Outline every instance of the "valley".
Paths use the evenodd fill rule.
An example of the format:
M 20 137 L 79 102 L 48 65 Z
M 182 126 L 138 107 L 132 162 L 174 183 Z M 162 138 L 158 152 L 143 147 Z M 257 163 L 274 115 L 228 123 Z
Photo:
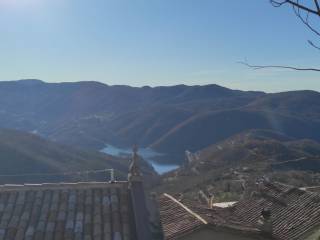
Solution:
M 270 93 L 234 90 L 215 85 L 193 86 L 182 85 L 163 87 L 149 87 L 111 86 L 97 82 L 55 83 L 48 83 L 38 80 L 18 80 L 20 81 L 0 82 L 0 127 L 31 133 L 56 144 L 100 154 L 104 152 L 114 159 L 128 158 L 133 144 L 139 145 L 141 155 L 158 174 L 163 174 L 162 179 L 170 179 L 177 174 L 178 187 L 185 175 L 191 177 L 194 186 L 201 185 L 202 178 L 208 178 L 210 182 L 218 173 L 232 171 L 253 164 L 256 170 L 254 175 L 248 175 L 251 179 L 274 171 L 275 175 L 283 175 L 311 171 L 318 172 L 318 155 L 303 151 L 299 154 L 287 155 L 285 153 L 292 150 L 294 141 L 308 148 L 313 148 L 320 139 L 320 93 L 313 91 L 296 91 L 277 93 Z M 248 145 L 238 145 L 238 138 L 247 132 L 254 136 L 253 131 L 258 135 L 268 136 L 268 141 L 257 141 L 262 149 L 281 147 L 281 155 L 266 157 L 265 152 L 254 153 L 254 149 L 248 149 Z M 186 162 L 186 151 L 193 153 L 201 153 L 201 160 L 191 163 Z M 216 150 L 235 137 L 236 148 L 225 147 L 220 152 Z M 280 141 L 280 135 L 287 140 L 290 148 Z M 299 185 L 312 183 L 301 179 Z M 209 152 L 210 148 L 214 154 L 203 159 Z M 248 138 L 251 144 L 256 143 L 255 139 Z M 197 178 L 196 172 L 201 175 L 199 184 Z M 164 184 L 159 188 L 171 186 Z M 181 186 L 189 188 L 187 183 Z M 275 156 L 281 160 L 275 161 Z
M 99 151 L 104 148 L 106 143 L 126 149 L 137 143 L 142 148 L 149 148 L 174 157 L 158 159 L 159 162 L 181 165 L 185 159 L 184 152 L 188 150 L 193 152 L 198 151 L 210 145 L 224 140 L 238 133 L 251 129 L 266 129 L 280 132 L 296 139 L 308 138 L 316 141 L 320 140 L 320 93 L 313 91 L 296 91 L 271 94 L 260 92 L 233 90 L 216 85 L 192 86 L 180 85 L 164 87 L 149 87 L 111 86 L 97 82 L 53 83 L 48 83 L 38 80 L 21 80 L 17 81 L 0 82 L 0 127 L 31 132 L 48 139 L 62 144 Z
M 159 153 L 149 148 L 140 148 L 139 151 L 139 155 L 147 162 L 151 165 L 158 174 L 163 174 L 171 171 L 176 169 L 180 166 L 176 164 L 174 164 L 166 163 L 160 160 L 163 159 L 169 159 L 167 158 L 169 157 L 164 154 Z M 132 149 L 128 148 L 120 148 L 110 145 L 105 145 L 107 146 L 100 151 L 110 155 L 118 157 L 130 157 L 132 154 Z

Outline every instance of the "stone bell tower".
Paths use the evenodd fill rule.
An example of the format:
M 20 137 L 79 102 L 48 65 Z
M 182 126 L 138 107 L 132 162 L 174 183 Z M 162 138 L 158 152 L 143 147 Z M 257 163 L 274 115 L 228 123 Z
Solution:
M 138 148 L 136 145 L 132 147 L 134 148 L 133 149 L 132 158 L 129 169 L 128 180 L 130 185 L 134 182 L 142 182 L 143 180 L 139 165 L 139 158 L 140 158 L 138 154 Z
M 142 174 L 139 167 L 139 162 L 138 164 L 140 158 L 138 154 L 138 146 L 133 147 L 132 159 L 129 170 L 128 178 L 130 195 L 133 209 L 133 216 L 135 221 L 135 225 L 136 233 L 137 240 L 148 240 L 152 239 L 151 234 L 149 220 L 149 213 L 148 213 L 143 183 L 143 179 Z

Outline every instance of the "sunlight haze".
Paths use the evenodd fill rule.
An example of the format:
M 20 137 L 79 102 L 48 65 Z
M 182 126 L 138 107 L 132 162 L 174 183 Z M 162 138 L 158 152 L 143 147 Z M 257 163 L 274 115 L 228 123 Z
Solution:
M 314 35 L 305 28 L 294 15 L 290 8 L 273 8 L 268 1 L 260 0 L 235 1 L 215 0 L 204 0 L 200 1 L 188 0 L 181 1 L 139 0 L 135 1 L 124 0 L 0 0 L 0 29 L 1 33 L 0 80 L 9 80 L 35 78 L 50 82 L 94 80 L 112 85 L 121 84 L 136 86 L 145 86 L 172 85 L 184 83 L 189 85 L 214 83 L 228 87 L 247 90 L 279 91 L 301 89 L 309 89 L 320 90 L 318 73 L 298 72 L 287 70 L 268 70 L 254 71 L 236 62 L 245 60 L 255 64 L 288 64 L 296 66 L 317 67 L 317 53 L 307 43 L 307 39 L 314 39 Z

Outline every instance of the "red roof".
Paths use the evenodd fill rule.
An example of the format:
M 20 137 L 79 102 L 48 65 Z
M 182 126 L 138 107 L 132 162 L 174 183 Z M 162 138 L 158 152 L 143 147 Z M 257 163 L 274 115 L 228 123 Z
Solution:
M 159 198 L 159 203 L 161 219 L 164 235 L 165 233 L 165 239 L 169 240 L 174 239 L 179 236 L 186 234 L 199 228 L 206 224 L 206 223 L 194 213 L 190 212 L 186 206 L 180 203 L 169 195 L 165 194 Z
M 241 232 L 258 233 L 258 221 L 261 216 L 262 209 L 271 209 L 271 214 L 273 230 L 272 235 L 273 239 L 288 240 L 292 240 L 299 239 L 320 226 L 320 194 L 301 190 L 297 188 L 277 183 L 264 182 L 259 186 L 259 190 L 255 191 L 250 198 L 241 200 L 233 206 L 228 208 L 216 208 L 211 209 L 194 202 L 186 202 L 180 203 L 173 198 L 167 195 L 163 195 L 159 200 L 161 219 L 166 240 L 167 239 L 175 239 L 182 235 L 196 230 L 205 226 L 216 227 L 222 227 L 227 230 L 240 230 Z M 197 218 L 197 216 L 205 220 L 205 223 Z

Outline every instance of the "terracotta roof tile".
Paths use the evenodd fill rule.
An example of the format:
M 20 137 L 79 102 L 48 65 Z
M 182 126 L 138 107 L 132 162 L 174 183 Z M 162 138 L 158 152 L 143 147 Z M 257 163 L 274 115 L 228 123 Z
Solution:
M 254 232 L 258 229 L 258 220 L 260 219 L 262 210 L 266 208 L 271 209 L 273 230 L 272 237 L 276 239 L 287 240 L 292 240 L 299 239 L 310 231 L 320 227 L 320 194 L 302 190 L 297 188 L 276 183 L 266 182 L 260 185 L 259 191 L 254 194 L 254 196 L 240 201 L 231 207 L 227 208 L 217 208 L 209 209 L 194 202 L 188 202 L 184 201 L 183 204 L 192 211 L 205 219 L 210 226 L 221 227 L 243 231 Z M 161 219 L 166 239 L 175 239 L 182 234 L 193 231 L 204 225 L 191 214 L 169 198 L 165 196 L 160 196 L 159 201 Z
M 159 199 L 159 206 L 161 214 L 161 219 L 163 230 L 165 235 L 165 239 L 169 240 L 171 239 L 175 239 L 179 236 L 186 234 L 199 228 L 204 225 L 204 222 L 202 221 L 194 215 L 189 212 L 179 204 L 166 195 L 162 195 Z
M 234 214 L 245 224 L 256 225 L 263 208 L 269 208 L 272 214 L 273 230 L 273 236 L 278 239 L 298 239 L 306 233 L 316 227 L 320 226 L 320 201 L 317 200 L 320 196 L 319 194 L 301 190 L 293 187 L 280 184 L 265 183 L 260 190 L 260 194 L 252 198 L 239 201 L 234 207 Z
M 7 239 L 44 240 L 79 239 L 92 240 L 106 239 L 115 240 L 130 240 L 130 222 L 128 187 L 127 182 L 119 182 L 111 184 L 103 183 L 49 184 L 25 185 L 8 185 L 0 186 L 0 239 L 7 240 Z

